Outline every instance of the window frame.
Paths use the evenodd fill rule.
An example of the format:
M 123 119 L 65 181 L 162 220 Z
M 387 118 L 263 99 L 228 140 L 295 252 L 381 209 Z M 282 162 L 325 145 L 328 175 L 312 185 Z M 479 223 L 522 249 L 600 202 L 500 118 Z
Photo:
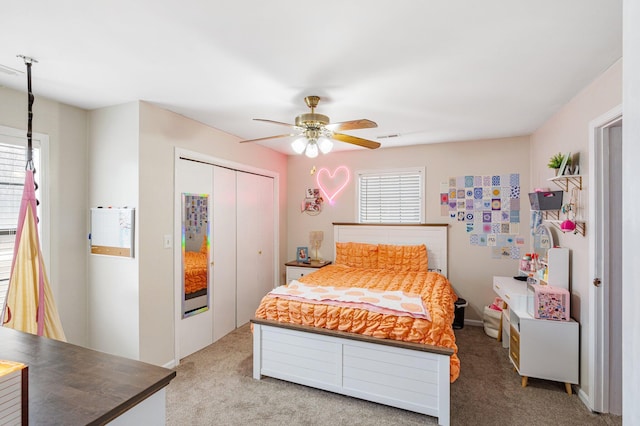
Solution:
M 419 222 L 402 222 L 402 224 L 421 224 L 425 223 L 426 211 L 426 167 L 422 166 L 415 167 L 398 168 L 380 169 L 371 169 L 355 171 L 356 179 L 356 186 L 355 209 L 356 215 L 355 219 L 356 223 L 369 224 L 398 224 L 401 222 L 361 222 L 361 178 L 365 176 L 402 175 L 403 174 L 419 174 L 421 177 L 419 181 L 420 185 L 419 194 L 420 192 L 420 205 Z

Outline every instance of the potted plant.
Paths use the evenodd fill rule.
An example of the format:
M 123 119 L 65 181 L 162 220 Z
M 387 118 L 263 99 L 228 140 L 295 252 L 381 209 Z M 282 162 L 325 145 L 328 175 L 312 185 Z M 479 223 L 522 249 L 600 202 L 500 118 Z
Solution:
M 557 153 L 551 157 L 548 163 L 548 167 L 555 170 L 556 175 L 563 172 L 559 170 L 562 166 L 571 165 L 571 158 L 567 153 L 567 157 L 565 161 L 565 156 L 561 153 Z

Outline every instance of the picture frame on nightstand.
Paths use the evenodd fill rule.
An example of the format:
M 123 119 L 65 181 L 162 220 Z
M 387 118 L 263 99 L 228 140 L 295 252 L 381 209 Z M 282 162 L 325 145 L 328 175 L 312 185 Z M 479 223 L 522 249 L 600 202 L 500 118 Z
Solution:
M 309 255 L 308 254 L 308 247 L 297 247 L 296 252 L 296 261 L 299 263 L 310 263 Z

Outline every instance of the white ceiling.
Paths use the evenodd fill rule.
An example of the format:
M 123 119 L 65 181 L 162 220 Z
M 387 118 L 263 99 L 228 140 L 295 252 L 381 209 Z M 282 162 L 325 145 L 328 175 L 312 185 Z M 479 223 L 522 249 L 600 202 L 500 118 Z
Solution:
M 245 139 L 288 133 L 286 127 L 251 120 L 259 117 L 293 124 L 296 115 L 309 112 L 302 98 L 308 95 L 322 96 L 316 112 L 330 116 L 332 122 L 365 118 L 378 122 L 378 128 L 345 132 L 378 141 L 385 147 L 530 134 L 570 99 L 622 56 L 622 0 L 331 0 L 317 1 L 297 0 L 66 0 L 21 0 L 0 4 L 0 64 L 21 71 L 16 76 L 0 70 L 0 85 L 26 91 L 26 68 L 18 53 L 39 60 L 32 68 L 33 92 L 42 96 L 89 110 L 137 100 L 147 101 Z M 287 138 L 260 143 L 291 154 Z M 335 149 L 352 149 L 349 145 L 337 141 Z M 400 137 L 378 138 L 394 134 Z

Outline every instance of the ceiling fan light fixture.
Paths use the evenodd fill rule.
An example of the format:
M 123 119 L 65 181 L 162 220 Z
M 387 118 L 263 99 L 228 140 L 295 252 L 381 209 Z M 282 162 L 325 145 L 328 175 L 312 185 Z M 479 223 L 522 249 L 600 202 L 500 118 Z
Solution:
M 331 140 L 326 137 L 323 136 L 318 139 L 318 146 L 320 150 L 323 154 L 327 154 L 331 151 L 333 147 L 333 143 Z
M 305 137 L 302 137 L 298 138 L 292 142 L 291 147 L 294 151 L 297 154 L 301 154 L 305 152 L 305 148 L 307 148 L 307 140 Z
M 317 143 L 314 141 L 309 141 L 309 142 L 306 147 L 305 154 L 307 157 L 311 158 L 315 158 L 317 157 L 319 152 Z
M 326 154 L 332 150 L 334 140 L 371 149 L 380 147 L 380 143 L 340 132 L 361 129 L 378 127 L 376 123 L 367 119 L 362 119 L 331 123 L 328 116 L 314 112 L 321 97 L 316 96 L 306 96 L 305 102 L 311 111 L 297 116 L 294 125 L 287 123 L 267 119 L 253 118 L 255 120 L 293 128 L 293 133 L 287 133 L 279 135 L 239 141 L 243 143 L 248 142 L 257 142 L 272 139 L 288 137 L 301 137 L 291 143 L 292 150 L 297 154 L 305 153 L 309 158 L 315 158 L 319 152 Z

